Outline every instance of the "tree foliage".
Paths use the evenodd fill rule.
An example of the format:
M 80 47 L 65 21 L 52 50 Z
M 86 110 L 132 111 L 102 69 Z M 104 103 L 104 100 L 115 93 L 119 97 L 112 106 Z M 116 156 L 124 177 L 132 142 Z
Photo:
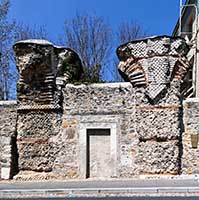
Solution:
M 84 80 L 91 82 L 100 82 L 102 79 L 102 72 L 103 68 L 107 65 L 112 44 L 111 39 L 112 34 L 111 29 L 108 23 L 101 17 L 94 15 L 88 15 L 86 14 L 82 15 L 77 13 L 75 17 L 71 20 L 65 21 L 65 27 L 66 45 L 70 47 L 78 53 L 81 58 L 84 69 Z
M 84 81 L 91 82 L 100 82 L 103 78 L 103 72 L 105 69 L 111 71 L 111 75 L 114 76 L 115 80 L 120 80 L 116 69 L 119 61 L 113 58 L 113 52 L 111 51 L 115 45 L 114 40 L 111 38 L 115 37 L 118 46 L 123 43 L 139 38 L 144 37 L 147 35 L 142 29 L 140 25 L 132 22 L 124 22 L 119 25 L 117 33 L 113 35 L 110 25 L 103 17 L 96 16 L 95 14 L 81 14 L 77 13 L 73 19 L 65 21 L 64 29 L 66 40 L 64 44 L 77 52 L 81 59 L 84 69 Z M 14 63 L 15 61 L 12 46 L 15 41 L 33 38 L 42 39 L 47 39 L 47 32 L 44 26 L 34 26 L 34 27 L 13 21 L 8 21 L 8 15 L 10 6 L 10 0 L 0 0 L 0 100 L 8 100 L 12 95 L 11 90 L 15 84 L 18 76 Z M 109 64 L 111 64 L 110 59 L 114 60 L 112 70 L 110 70 Z
M 23 23 L 18 23 L 17 24 L 15 20 L 9 21 L 8 19 L 8 15 L 11 4 L 10 5 L 10 0 L 4 0 L 0 1 L 0 100 L 7 100 L 15 96 L 15 87 L 18 76 L 18 73 L 15 66 L 14 52 L 13 51 L 12 46 L 16 41 L 25 39 L 36 38 L 41 38 L 43 39 L 47 37 L 47 33 L 44 27 L 35 27 L 31 28 L 30 26 L 22 24 Z
M 128 22 L 122 22 L 118 27 L 116 34 L 116 38 L 118 45 L 126 43 L 130 41 L 146 37 L 148 35 L 146 31 L 143 31 L 142 27 L 139 24 L 132 21 Z M 123 80 L 118 71 L 118 67 L 119 61 L 117 57 L 115 60 L 114 58 L 115 74 L 115 80 L 119 81 L 123 81 Z
M 12 43 L 13 33 L 13 29 L 15 25 L 15 22 L 9 22 L 7 18 L 8 13 L 10 6 L 10 1 L 8 0 L 4 0 L 0 2 L 0 99 L 3 100 L 8 100 L 10 95 L 9 92 L 10 92 L 10 88 L 13 77 L 12 69 L 10 67 L 10 61 L 12 53 Z
M 43 26 L 36 26 L 32 27 L 28 25 L 26 25 L 22 23 L 17 23 L 15 27 L 15 34 L 14 38 L 17 42 L 18 40 L 35 39 L 46 39 L 48 34 L 47 35 L 47 31 L 45 27 Z
M 117 39 L 119 43 L 124 43 L 137 39 L 143 38 L 147 36 L 147 34 L 145 30 L 144 32 L 142 28 L 139 24 L 132 21 L 128 22 L 123 22 L 118 26 L 117 35 Z

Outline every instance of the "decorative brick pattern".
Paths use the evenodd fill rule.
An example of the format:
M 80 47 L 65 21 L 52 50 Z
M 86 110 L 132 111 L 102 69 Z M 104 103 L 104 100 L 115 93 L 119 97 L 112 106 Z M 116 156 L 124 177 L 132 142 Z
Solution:
M 135 127 L 135 131 L 139 140 L 138 145 L 138 149 L 135 163 L 139 166 L 139 174 L 177 174 L 181 172 L 181 164 L 182 148 L 181 139 L 183 130 L 182 111 L 182 99 L 180 95 L 180 81 L 187 72 L 190 66 L 186 58 L 188 47 L 184 39 L 178 38 L 174 38 L 166 36 L 160 36 L 158 37 L 148 38 L 141 40 L 132 41 L 118 47 L 117 52 L 120 62 L 118 67 L 124 77 L 132 83 L 135 96 L 136 108 L 135 106 L 134 118 L 132 121 Z M 138 74 L 137 69 L 133 66 L 139 66 L 139 72 Z M 144 78 L 139 78 L 141 73 Z

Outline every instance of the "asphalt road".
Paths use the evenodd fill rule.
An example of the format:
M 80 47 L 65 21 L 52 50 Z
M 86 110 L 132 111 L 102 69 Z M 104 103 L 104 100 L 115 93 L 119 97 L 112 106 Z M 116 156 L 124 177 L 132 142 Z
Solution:
M 199 197 L 195 196 L 197 197 L 191 196 L 192 197 L 184 196 L 186 197 L 179 196 L 181 197 L 105 197 L 101 198 L 93 197 L 89 197 L 73 198 L 20 198 L 20 200 L 198 200 L 199 198 Z M 5 198 L 1 200 L 18 200 L 16 198 L 12 198 L 6 199 Z
M 134 180 L 94 181 L 95 180 L 87 181 L 66 181 L 32 182 L 27 182 L 5 181 L 0 181 L 0 200 L 8 200 L 5 198 L 10 197 L 9 200 L 18 199 L 17 197 L 27 197 L 25 198 L 19 198 L 25 200 L 66 200 L 70 199 L 77 200 L 116 200 L 114 199 L 121 200 L 199 200 L 199 183 L 192 179 L 174 179 L 172 180 Z M 79 196 L 76 194 L 83 194 L 84 196 L 87 194 L 92 195 L 105 194 L 111 194 L 112 191 L 114 195 L 119 194 L 123 194 L 140 193 L 136 195 L 140 197 L 113 197 L 99 198 L 93 197 L 91 198 L 87 197 L 83 197 L 79 198 L 74 196 Z M 138 195 L 143 194 L 154 194 L 158 195 L 164 193 L 168 193 L 171 197 L 152 197 L 152 195 L 147 197 L 142 197 Z M 32 196 L 47 195 L 50 197 L 48 198 L 40 198 L 26 198 Z M 66 194 L 71 198 L 63 197 Z M 62 194 L 62 196 L 57 197 L 57 194 Z M 174 197 L 175 193 L 180 197 Z M 183 196 L 184 193 L 187 196 Z M 187 195 L 191 195 L 190 197 Z

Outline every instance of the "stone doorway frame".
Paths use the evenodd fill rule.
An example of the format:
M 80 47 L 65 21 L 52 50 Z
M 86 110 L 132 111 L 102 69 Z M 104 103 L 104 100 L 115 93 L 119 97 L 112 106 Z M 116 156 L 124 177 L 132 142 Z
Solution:
M 117 154 L 118 138 L 117 140 L 118 134 L 117 135 L 118 129 L 118 125 L 117 127 L 118 122 L 114 120 L 114 122 L 107 121 L 106 123 L 105 121 L 101 122 L 92 121 L 86 122 L 80 122 L 78 129 L 79 135 L 79 151 L 80 171 L 80 178 L 84 179 L 88 178 L 86 177 L 87 173 L 87 143 L 88 145 L 87 136 L 87 129 L 110 129 L 110 153 L 112 165 L 112 170 L 111 177 L 117 177 Z M 99 115 L 98 117 L 94 117 L 94 118 L 99 119 Z
M 102 146 L 106 144 L 102 143 L 101 144 L 97 149 L 95 145 L 93 147 L 93 145 L 96 141 L 93 143 L 91 140 L 92 137 L 97 137 L 98 142 L 99 142 L 100 138 L 105 137 L 108 143 L 108 148 L 106 152 L 107 154 L 102 156 L 102 155 L 100 156 L 102 160 L 106 158 L 108 158 L 110 166 L 111 167 L 105 166 L 109 168 L 107 169 L 107 170 L 103 170 L 105 169 L 104 166 L 105 168 L 104 164 L 103 166 L 101 165 L 102 168 L 100 173 L 103 173 L 103 176 L 97 176 L 99 175 L 95 174 L 94 178 L 106 177 L 109 178 L 113 175 L 111 174 L 107 175 L 106 173 L 107 171 L 109 169 L 112 174 L 112 158 L 110 161 L 111 143 L 110 145 L 111 139 L 110 141 L 111 136 L 110 129 L 87 129 L 87 162 L 86 160 L 87 167 L 87 171 L 86 178 L 93 178 L 92 173 L 91 163 L 96 160 L 95 159 L 91 159 L 92 157 L 92 153 L 95 152 L 101 152 L 101 150 L 103 151 L 104 146 Z M 91 146 L 94 148 L 92 152 L 91 147 Z M 99 148 L 103 148 L 101 149 L 98 151 Z M 108 156 L 110 157 L 105 157 Z M 99 159 L 98 161 L 100 161 Z

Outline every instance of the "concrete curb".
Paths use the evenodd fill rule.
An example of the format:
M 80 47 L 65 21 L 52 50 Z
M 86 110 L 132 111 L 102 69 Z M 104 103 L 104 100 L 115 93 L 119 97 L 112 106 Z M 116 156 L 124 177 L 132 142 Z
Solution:
M 136 194 L 140 195 L 144 195 L 148 194 L 148 195 L 152 194 L 159 195 L 179 193 L 199 195 L 199 187 L 131 187 L 129 188 L 80 188 L 60 189 L 20 189 L 22 190 L 16 189 L 4 190 L 0 190 L 0 198 L 5 197 L 18 196 L 22 197 L 23 196 L 54 196 L 61 195 L 70 197 L 81 196 L 85 196 L 89 195 L 89 196 L 110 195 L 119 195 L 119 196 Z

